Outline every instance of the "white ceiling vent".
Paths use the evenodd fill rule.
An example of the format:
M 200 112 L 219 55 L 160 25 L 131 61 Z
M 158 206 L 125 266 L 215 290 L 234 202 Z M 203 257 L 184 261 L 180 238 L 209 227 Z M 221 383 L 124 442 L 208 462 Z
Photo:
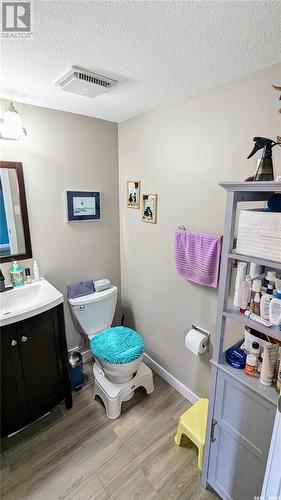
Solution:
M 63 90 L 76 94 L 92 98 L 96 96 L 105 92 L 112 87 L 117 84 L 117 81 L 101 75 L 93 73 L 93 72 L 84 68 L 77 66 L 72 66 L 72 69 L 70 70 L 58 80 L 55 84 Z

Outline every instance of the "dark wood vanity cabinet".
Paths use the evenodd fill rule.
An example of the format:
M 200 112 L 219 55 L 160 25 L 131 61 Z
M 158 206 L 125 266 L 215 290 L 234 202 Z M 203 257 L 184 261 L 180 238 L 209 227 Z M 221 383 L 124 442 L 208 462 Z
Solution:
M 5 436 L 14 432 L 29 424 L 45 414 L 64 398 L 67 409 L 72 406 L 72 397 L 69 378 L 63 309 L 63 305 L 61 304 L 56 307 L 38 315 L 1 328 L 1 436 Z

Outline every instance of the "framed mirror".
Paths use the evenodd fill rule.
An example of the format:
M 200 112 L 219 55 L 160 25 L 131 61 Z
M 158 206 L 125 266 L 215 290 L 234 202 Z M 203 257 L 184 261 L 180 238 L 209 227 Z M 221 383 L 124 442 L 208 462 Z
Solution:
M 14 162 L 0 161 L 0 262 L 6 262 L 25 259 L 32 257 L 32 252 L 26 200 L 22 163 Z

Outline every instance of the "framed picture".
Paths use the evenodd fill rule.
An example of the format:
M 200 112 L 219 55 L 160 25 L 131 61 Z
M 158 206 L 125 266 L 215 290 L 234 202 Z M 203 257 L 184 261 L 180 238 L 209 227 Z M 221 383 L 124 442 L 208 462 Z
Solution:
M 142 196 L 142 221 L 144 222 L 153 223 L 157 223 L 157 207 L 158 195 L 156 194 L 149 194 L 143 193 Z
M 67 218 L 68 222 L 82 221 L 99 220 L 101 219 L 101 192 L 75 191 L 67 191 Z
M 140 207 L 140 181 L 127 181 L 127 207 L 130 208 L 135 208 L 139 209 Z

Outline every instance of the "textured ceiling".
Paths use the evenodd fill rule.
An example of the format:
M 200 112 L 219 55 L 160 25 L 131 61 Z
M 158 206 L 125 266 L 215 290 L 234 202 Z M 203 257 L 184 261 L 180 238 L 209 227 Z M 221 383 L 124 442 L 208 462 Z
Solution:
M 87 115 L 118 122 L 164 104 L 170 103 L 281 61 L 280 27 L 281 23 L 281 2 L 264 1 L 157 1 L 33 1 L 34 37 L 31 41 L 2 40 L 2 97 L 28 103 Z M 92 99 L 63 92 L 52 84 L 72 65 L 79 65 L 119 80 L 120 84 L 107 93 Z

